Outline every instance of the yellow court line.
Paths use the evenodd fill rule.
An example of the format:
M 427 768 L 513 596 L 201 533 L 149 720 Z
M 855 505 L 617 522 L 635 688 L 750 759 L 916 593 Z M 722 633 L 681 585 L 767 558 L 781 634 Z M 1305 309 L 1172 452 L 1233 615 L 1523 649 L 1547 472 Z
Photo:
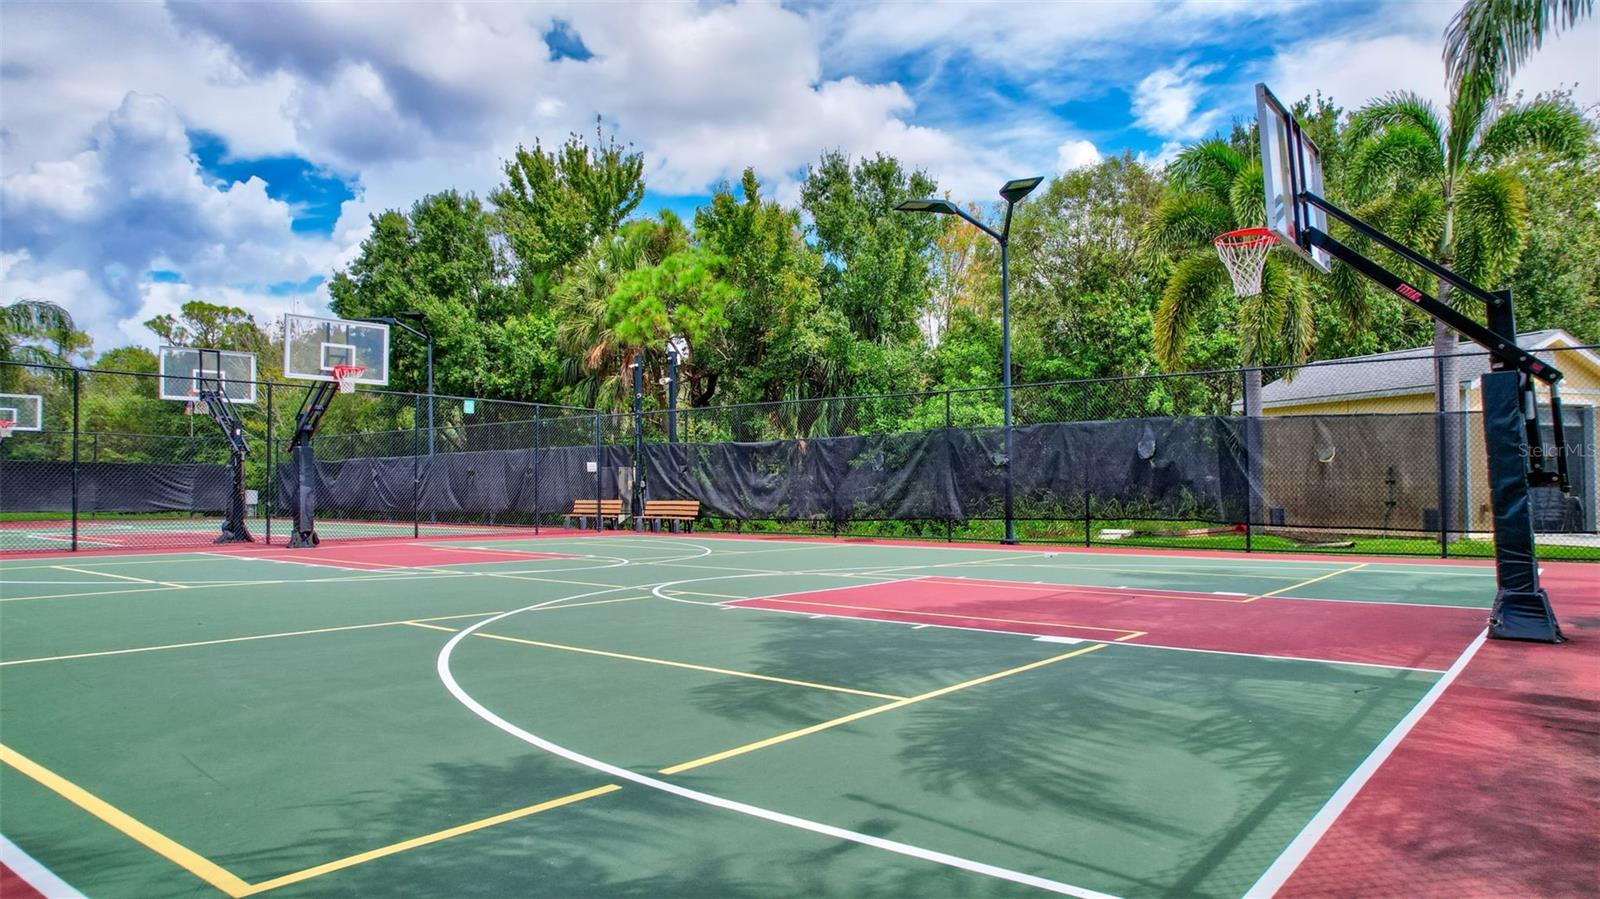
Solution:
M 179 589 L 187 589 L 187 585 L 110 573 L 63 565 L 55 565 L 54 568 L 59 570 L 151 585 L 157 585 Z
M 899 700 L 905 698 L 896 695 L 856 689 L 702 665 L 539 641 L 487 633 L 477 632 L 473 636 L 543 648 L 631 661 L 736 677 L 765 681 L 800 687 L 857 695 L 880 699 Z M 414 621 L 406 623 L 419 627 L 455 633 L 454 629 Z
M 1246 602 L 1253 602 L 1259 599 L 1285 593 L 1315 583 L 1364 568 L 1373 563 L 1361 563 L 1356 565 L 1309 579 L 1272 591 L 1250 597 Z
M 5 745 L 0 744 L 0 760 L 98 818 L 110 826 L 188 871 L 231 897 L 241 897 L 250 893 L 250 885 L 229 871 L 160 833 L 87 791 Z
M 445 840 L 458 836 L 621 790 L 618 784 L 608 784 L 597 788 L 571 794 L 537 804 L 410 839 L 329 862 L 249 886 L 236 896 L 248 896 L 286 886 L 384 857 Z
M 846 724 L 865 718 L 1036 669 L 1104 648 L 1110 644 L 1098 643 L 1093 645 L 952 685 L 864 710 L 706 756 L 661 769 L 661 774 L 670 775 L 707 765 Z
M 1062 629 L 1100 631 L 1141 635 L 1145 633 L 1131 629 L 1082 625 L 1070 623 L 988 617 L 962 614 L 928 612 L 903 609 L 894 609 L 798 600 L 779 596 L 771 598 L 773 602 L 811 606 L 899 614 L 911 616 L 938 617 L 977 621 L 1030 625 Z M 748 608 L 764 608 L 761 606 L 749 606 Z M 750 602 L 760 601 L 758 597 Z

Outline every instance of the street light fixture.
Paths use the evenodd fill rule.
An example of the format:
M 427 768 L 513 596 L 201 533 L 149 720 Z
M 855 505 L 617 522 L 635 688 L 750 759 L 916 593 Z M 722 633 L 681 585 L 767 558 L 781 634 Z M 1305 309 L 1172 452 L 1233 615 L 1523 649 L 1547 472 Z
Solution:
M 1013 544 L 1018 542 L 1015 535 L 1012 466 L 1012 375 L 1009 315 L 1008 255 L 1009 233 L 1015 205 L 1028 195 L 1044 180 L 1040 176 L 1009 180 L 1000 189 L 999 194 L 1007 205 L 1002 229 L 997 232 L 948 199 L 926 198 L 906 200 L 896 207 L 897 211 L 920 213 L 956 215 L 983 231 L 998 242 L 1001 251 L 1003 408 L 1005 483 L 1005 533 L 1002 543 Z

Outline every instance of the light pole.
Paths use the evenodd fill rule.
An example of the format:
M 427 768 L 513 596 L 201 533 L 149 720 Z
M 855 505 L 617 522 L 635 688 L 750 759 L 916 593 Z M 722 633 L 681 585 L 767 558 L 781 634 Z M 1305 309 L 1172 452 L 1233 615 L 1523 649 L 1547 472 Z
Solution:
M 997 232 L 949 200 L 924 198 L 904 201 L 896 207 L 897 211 L 955 215 L 975 226 L 997 241 L 1001 248 L 1003 416 L 1005 483 L 1004 508 L 1004 544 L 1015 544 L 1012 460 L 1012 374 L 1009 315 L 1008 255 L 1009 231 L 1015 206 L 1042 182 L 1041 176 L 1009 180 L 1001 187 L 999 194 L 1007 203 L 1002 229 Z
M 359 321 L 380 323 L 399 328 L 425 341 L 426 347 L 426 357 L 428 440 L 428 453 L 431 457 L 434 453 L 434 339 L 430 332 L 408 325 L 398 319 L 403 318 L 425 323 L 426 319 L 423 312 L 412 310 L 398 312 L 395 316 L 379 316 L 353 319 Z

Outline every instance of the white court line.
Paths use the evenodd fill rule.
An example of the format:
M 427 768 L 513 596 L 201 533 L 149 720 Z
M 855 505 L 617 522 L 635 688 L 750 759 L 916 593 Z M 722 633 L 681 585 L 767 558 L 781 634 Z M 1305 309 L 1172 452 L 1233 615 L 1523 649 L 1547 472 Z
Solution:
M 1401 719 L 1353 772 L 1244 895 L 1253 899 L 1271 897 L 1280 889 L 1374 774 L 1465 668 L 1486 640 L 1488 632 L 1484 629 L 1406 716 Z
M 1366 662 L 1295 656 L 1231 651 L 1135 642 L 1131 640 L 1124 642 L 1110 642 L 1111 646 L 1137 647 L 1158 650 L 1231 656 L 1272 660 L 1316 663 L 1320 664 L 1375 668 L 1437 674 L 1443 674 L 1446 670 L 1438 669 Z
M 71 536 L 62 536 L 40 533 L 25 533 L 24 537 L 46 540 L 52 540 L 69 544 L 73 542 Z M 125 546 L 126 544 L 116 541 L 96 540 L 79 536 L 77 543 L 86 543 L 107 546 Z
M 15 873 L 30 886 L 48 899 L 84 899 L 84 895 L 63 880 L 3 835 L 0 835 L 0 862 Z
M 506 733 L 545 751 L 617 778 L 696 802 L 807 831 L 880 849 L 910 857 L 1081 899 L 1114 899 L 1107 894 L 916 846 L 853 831 L 713 795 L 649 776 L 584 755 L 542 738 L 503 719 L 477 701 L 458 684 L 450 668 L 452 652 L 462 641 L 482 628 L 522 612 L 534 610 L 545 604 L 534 604 L 477 622 L 453 635 L 441 650 L 437 660 L 436 670 L 443 684 L 455 699 L 479 717 Z M 579 596 L 593 596 L 617 591 L 605 590 Z

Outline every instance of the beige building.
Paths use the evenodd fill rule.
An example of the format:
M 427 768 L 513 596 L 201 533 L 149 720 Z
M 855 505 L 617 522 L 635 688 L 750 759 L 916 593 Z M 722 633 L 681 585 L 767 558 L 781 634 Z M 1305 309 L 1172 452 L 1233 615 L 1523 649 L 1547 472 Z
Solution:
M 1319 363 L 1299 370 L 1292 377 L 1269 382 L 1261 389 L 1264 416 L 1364 416 L 1378 414 L 1434 413 L 1435 409 L 1435 363 L 1431 346 Z M 1600 482 L 1600 460 L 1596 453 L 1596 406 L 1600 404 L 1600 356 L 1568 333 L 1557 329 L 1520 334 L 1518 344 L 1563 371 L 1561 391 L 1574 495 L 1584 504 L 1582 530 L 1596 529 L 1596 484 Z M 1488 531 L 1490 519 L 1481 419 L 1473 416 L 1460 431 L 1463 496 L 1461 511 L 1471 532 Z M 1458 372 L 1463 411 L 1481 411 L 1480 378 L 1489 368 L 1487 356 L 1464 342 Z M 1306 490 L 1335 489 L 1338 485 L 1308 480 L 1300 466 L 1288 465 L 1276 473 L 1270 466 L 1263 474 L 1268 493 L 1290 502 Z M 1266 459 L 1293 458 L 1306 454 L 1291 446 L 1274 447 L 1274 435 L 1293 431 L 1267 426 L 1262 434 L 1267 443 Z M 1545 530 L 1555 507 L 1553 492 L 1539 491 L 1535 498 L 1536 521 Z M 1425 512 L 1420 508 L 1400 511 L 1404 520 L 1416 522 Z M 1418 452 L 1438 456 L 1437 441 L 1418 447 Z M 1416 484 L 1412 493 L 1425 498 L 1427 485 Z M 1548 409 L 1541 408 L 1541 422 L 1549 433 Z M 1315 496 L 1298 497 L 1314 505 Z

